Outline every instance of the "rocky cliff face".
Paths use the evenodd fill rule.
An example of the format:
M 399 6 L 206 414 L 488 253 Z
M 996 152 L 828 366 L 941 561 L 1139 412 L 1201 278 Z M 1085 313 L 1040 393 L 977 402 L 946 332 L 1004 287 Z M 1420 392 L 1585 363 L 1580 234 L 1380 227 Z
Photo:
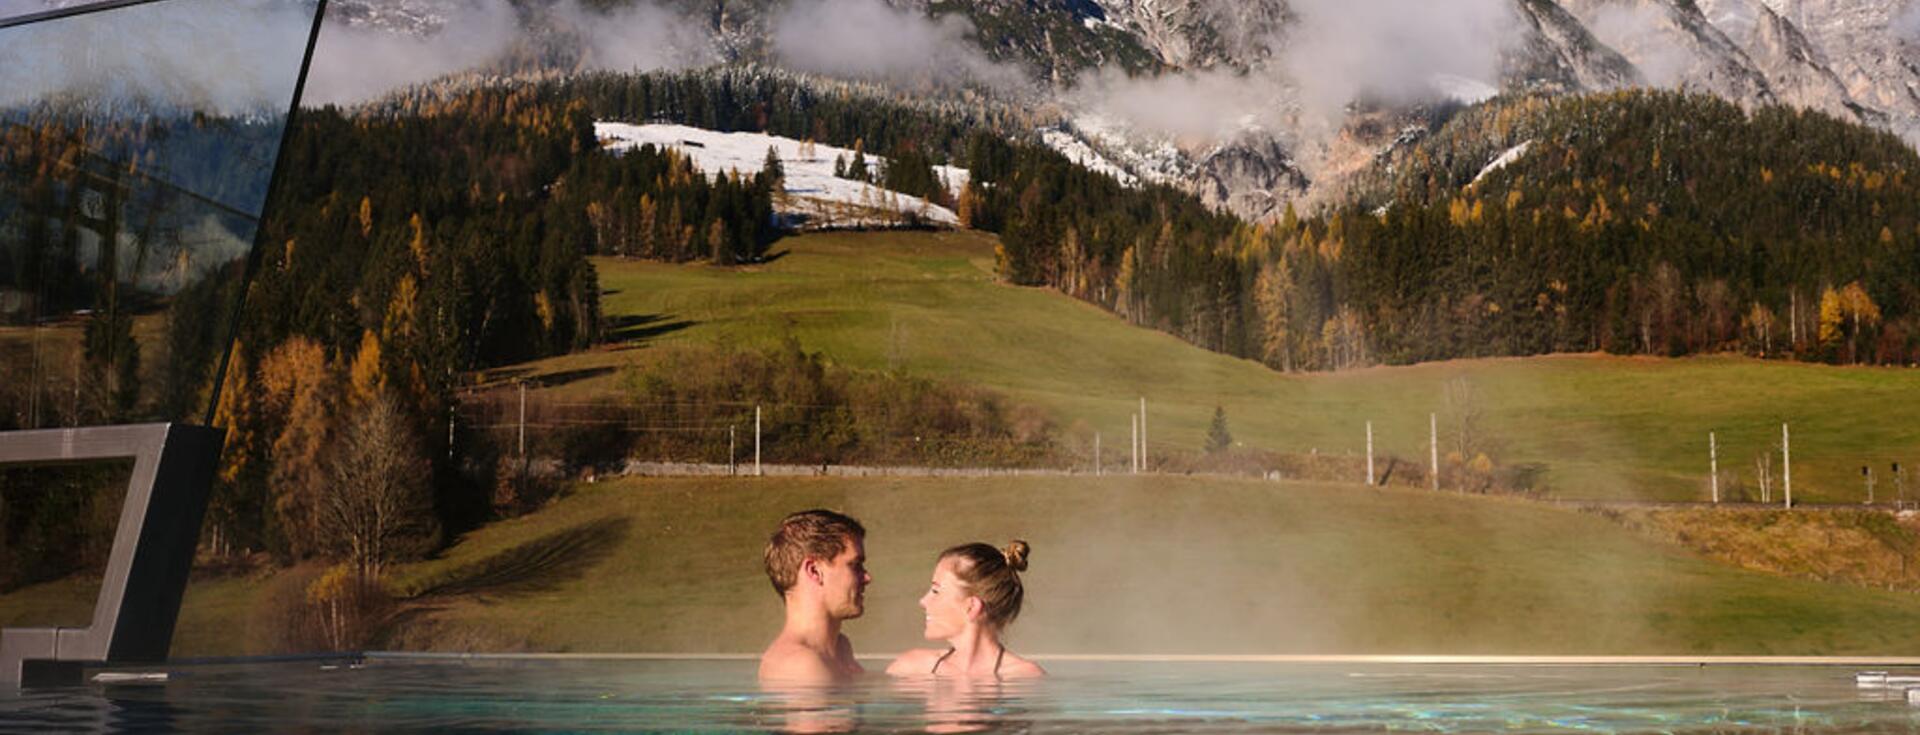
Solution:
M 1886 128 L 1920 144 L 1920 7 L 1905 0 L 1510 0 L 1514 22 L 1500 60 L 1498 83 L 1504 90 L 1579 93 L 1644 85 L 1667 86 L 1713 94 L 1747 106 L 1784 103 Z M 988 57 L 1021 64 L 1046 85 L 1065 90 L 1081 83 L 1089 69 L 1120 68 L 1134 75 L 1199 72 L 1261 82 L 1258 97 L 1277 109 L 1298 105 L 1283 61 L 1304 25 L 1292 0 L 881 0 L 895 7 L 968 19 Z M 1112 132 L 1084 141 L 1143 179 L 1181 185 L 1208 202 L 1252 219 L 1277 216 L 1289 201 L 1323 201 L 1343 187 L 1342 176 L 1409 136 L 1417 138 L 1445 122 L 1445 115 L 1427 114 L 1449 95 L 1472 102 L 1474 96 L 1443 88 L 1406 110 L 1355 112 L 1333 132 L 1310 134 L 1272 124 L 1200 141 Z M 721 58 L 764 60 L 773 16 L 795 0 L 610 0 L 597 7 L 644 1 L 667 6 L 708 29 Z M 426 34 L 459 11 L 461 0 L 334 0 L 335 12 L 350 22 Z M 562 0 L 511 0 L 533 14 Z

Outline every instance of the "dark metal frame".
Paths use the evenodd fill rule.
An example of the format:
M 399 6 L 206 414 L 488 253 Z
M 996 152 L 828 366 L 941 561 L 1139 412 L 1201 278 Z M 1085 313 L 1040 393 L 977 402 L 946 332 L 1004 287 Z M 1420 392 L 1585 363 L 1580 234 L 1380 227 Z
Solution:
M 0 630 L 0 686 L 64 686 L 80 684 L 86 664 L 165 662 L 169 652 L 226 430 L 175 423 L 138 425 L 0 432 L 0 464 L 84 464 L 132 457 L 134 466 L 90 626 L 83 628 L 24 628 Z M 314 17 L 295 84 L 240 291 L 233 305 L 233 324 L 217 365 L 205 422 L 211 425 L 243 310 L 245 294 L 256 272 L 273 200 L 286 173 L 282 163 L 295 126 L 328 0 L 315 0 Z M 72 7 L 0 18 L 1 29 L 160 2 L 165 0 L 102 0 Z

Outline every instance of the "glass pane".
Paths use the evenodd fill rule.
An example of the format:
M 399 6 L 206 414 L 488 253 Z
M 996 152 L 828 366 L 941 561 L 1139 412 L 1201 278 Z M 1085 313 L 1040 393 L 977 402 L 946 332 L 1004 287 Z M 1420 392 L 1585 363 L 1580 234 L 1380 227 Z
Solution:
M 213 374 L 224 356 L 244 267 L 260 216 L 314 10 L 311 3 L 264 0 L 172 0 L 1 29 L 7 61 L 0 64 L 0 373 L 21 377 L 0 388 L 0 430 L 172 420 L 203 421 L 211 406 Z
M 227 353 L 251 253 L 318 5 L 311 0 L 161 0 L 0 28 L 0 302 L 0 431 L 170 421 L 207 422 L 218 400 L 215 379 Z M 61 468 L 0 467 L 0 626 L 87 626 L 128 481 L 130 461 Z M 77 3 L 10 0 L 0 4 L 0 20 Z M 222 577 L 218 566 L 196 566 L 194 587 Z M 214 553 L 225 540 L 210 531 L 202 548 Z M 202 624 L 207 631 L 231 630 L 233 620 Z M 215 501 L 210 520 L 235 503 Z

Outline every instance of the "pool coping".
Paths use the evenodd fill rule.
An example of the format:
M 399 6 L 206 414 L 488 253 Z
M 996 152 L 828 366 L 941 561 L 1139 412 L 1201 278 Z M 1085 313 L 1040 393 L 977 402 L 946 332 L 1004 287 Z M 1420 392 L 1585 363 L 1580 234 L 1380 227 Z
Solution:
M 1036 653 L 1025 657 L 1039 662 L 1294 664 L 1494 665 L 1509 666 L 1753 666 L 1920 667 L 1920 657 L 1870 656 L 1543 656 L 1517 655 L 1379 655 L 1273 654 L 1220 655 L 1202 654 L 1058 654 Z M 474 653 L 370 651 L 358 653 L 357 657 L 369 661 L 751 661 L 759 659 L 758 653 Z M 898 657 L 898 653 L 857 654 L 859 660 L 884 661 Z

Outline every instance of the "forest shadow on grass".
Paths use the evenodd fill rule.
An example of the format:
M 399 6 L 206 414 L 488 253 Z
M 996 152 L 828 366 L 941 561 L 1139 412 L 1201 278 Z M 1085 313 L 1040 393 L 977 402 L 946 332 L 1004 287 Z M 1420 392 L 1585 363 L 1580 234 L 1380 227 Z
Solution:
M 674 320 L 670 315 L 660 314 L 614 316 L 607 320 L 607 337 L 609 343 L 626 345 L 641 344 L 658 337 L 695 326 L 695 322 L 687 320 Z
M 630 532 L 631 520 L 623 518 L 609 518 L 554 532 L 454 570 L 415 595 L 415 599 L 477 594 L 502 596 L 550 590 L 564 582 L 579 578 L 610 555 Z

